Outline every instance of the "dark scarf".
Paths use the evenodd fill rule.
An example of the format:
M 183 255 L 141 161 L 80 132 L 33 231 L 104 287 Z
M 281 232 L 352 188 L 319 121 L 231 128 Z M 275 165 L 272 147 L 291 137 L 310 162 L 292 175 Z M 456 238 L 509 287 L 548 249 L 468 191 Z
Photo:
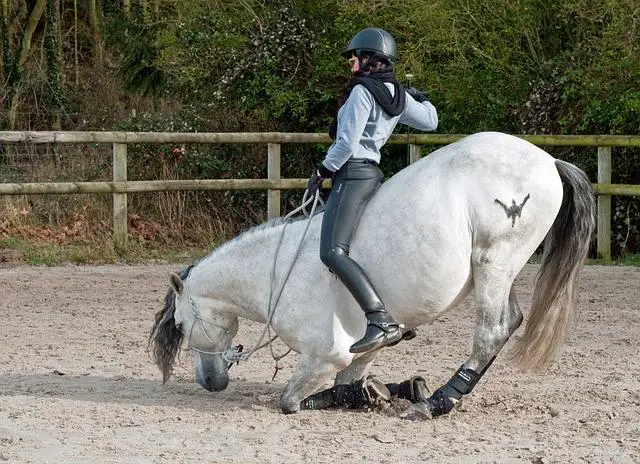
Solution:
M 361 84 L 371 93 L 376 101 L 388 115 L 394 117 L 400 115 L 404 110 L 406 102 L 406 97 L 403 86 L 397 79 L 390 65 L 381 69 L 369 72 L 358 72 L 348 82 L 345 93 L 340 102 L 340 107 L 346 102 L 353 88 L 357 85 Z M 329 129 L 329 135 L 334 141 L 337 133 L 337 112 Z M 387 82 L 393 83 L 394 87 L 394 94 L 393 97 L 385 84 Z

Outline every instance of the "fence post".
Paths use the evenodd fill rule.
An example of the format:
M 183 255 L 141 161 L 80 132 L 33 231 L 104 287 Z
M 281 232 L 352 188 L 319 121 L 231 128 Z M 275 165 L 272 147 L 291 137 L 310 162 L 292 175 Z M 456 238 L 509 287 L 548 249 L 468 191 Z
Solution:
M 280 180 L 281 176 L 281 145 L 277 143 L 268 143 L 268 180 Z M 267 207 L 269 219 L 275 218 L 281 216 L 280 201 L 280 190 L 273 190 L 269 189 L 267 195 L 267 199 L 268 203 Z
M 605 260 L 610 260 L 611 256 L 611 195 L 599 194 L 597 208 L 597 255 Z M 611 183 L 611 147 L 598 147 L 598 183 Z
M 127 193 L 113 193 L 113 216 L 114 238 L 114 245 L 117 250 L 125 250 L 127 243 Z M 113 143 L 113 182 L 127 182 L 127 145 L 124 143 Z
M 410 143 L 408 147 L 409 151 L 409 164 L 411 164 L 417 161 L 421 158 L 421 150 L 419 145 L 411 144 Z

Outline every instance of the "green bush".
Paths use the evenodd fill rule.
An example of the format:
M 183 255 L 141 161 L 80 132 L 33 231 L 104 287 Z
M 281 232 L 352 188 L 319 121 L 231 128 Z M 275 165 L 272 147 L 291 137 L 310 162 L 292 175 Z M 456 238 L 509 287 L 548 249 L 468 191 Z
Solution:
M 333 118 L 350 72 L 340 54 L 356 31 L 369 26 L 386 28 L 397 38 L 399 53 L 397 76 L 403 81 L 412 73 L 412 85 L 425 91 L 440 113 L 440 133 L 471 133 L 484 130 L 534 134 L 640 134 L 640 32 L 637 2 L 630 0 L 455 0 L 444 2 L 437 0 L 311 0 L 258 1 L 158 0 L 158 10 L 143 9 L 144 2 L 133 2 L 131 15 L 123 15 L 119 1 L 104 0 L 104 31 L 108 55 L 129 94 L 116 98 L 104 98 L 100 106 L 113 108 L 113 121 L 79 115 L 61 120 L 67 129 L 78 129 L 77 121 L 90 120 L 81 130 L 112 127 L 124 130 L 207 131 L 273 131 L 324 132 Z M 159 178 L 164 175 L 203 177 L 262 177 L 266 175 L 265 147 L 186 147 L 178 162 L 169 147 L 139 147 L 131 165 L 132 175 Z M 193 195 L 192 206 L 221 219 L 231 234 L 264 218 L 264 193 L 248 192 L 223 195 Z M 620 255 L 639 252 L 640 229 L 637 199 L 614 197 L 614 252 Z M 286 146 L 283 151 L 283 170 L 286 177 L 307 177 L 311 166 L 322 159 L 327 146 Z M 613 174 L 615 183 L 640 184 L 640 152 L 636 149 L 614 149 Z M 595 148 L 546 148 L 555 156 L 578 164 L 595 183 L 597 170 Z M 384 148 L 383 170 L 390 176 L 406 164 L 406 147 L 390 146 Z M 142 114 L 121 116 L 136 94 L 147 94 L 153 110 Z M 70 110 L 87 111 L 82 101 L 86 87 L 68 93 Z M 287 207 L 299 199 L 299 191 L 284 194 Z M 120 84 L 107 68 L 100 76 Z M 40 103 L 53 106 L 51 99 L 33 98 Z

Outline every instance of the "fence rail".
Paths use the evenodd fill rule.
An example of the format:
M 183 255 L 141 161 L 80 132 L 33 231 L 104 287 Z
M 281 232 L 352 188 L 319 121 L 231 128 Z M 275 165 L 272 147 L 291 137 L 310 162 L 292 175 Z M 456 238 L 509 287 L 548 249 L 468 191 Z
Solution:
M 93 143 L 113 143 L 113 182 L 105 182 L 0 183 L 0 195 L 74 194 L 85 193 L 112 193 L 113 197 L 114 242 L 117 248 L 125 249 L 127 241 L 127 193 L 172 191 L 257 189 L 268 191 L 267 211 L 270 218 L 280 216 L 280 190 L 305 188 L 307 179 L 281 179 L 281 144 L 330 143 L 329 135 L 318 133 L 182 133 L 128 132 L 68 132 L 0 131 L 0 143 Z M 127 145 L 136 143 L 263 144 L 267 144 L 267 179 L 227 179 L 127 181 Z M 610 258 L 611 224 L 611 195 L 640 196 L 640 185 L 611 184 L 611 147 L 640 147 L 640 136 L 588 135 L 517 135 L 535 145 L 552 146 L 589 146 L 598 147 L 598 179 L 593 185 L 598 197 L 597 254 L 606 259 Z M 408 134 L 391 136 L 389 143 L 408 145 L 408 157 L 410 164 L 420 159 L 420 146 L 449 144 L 466 136 L 456 134 Z

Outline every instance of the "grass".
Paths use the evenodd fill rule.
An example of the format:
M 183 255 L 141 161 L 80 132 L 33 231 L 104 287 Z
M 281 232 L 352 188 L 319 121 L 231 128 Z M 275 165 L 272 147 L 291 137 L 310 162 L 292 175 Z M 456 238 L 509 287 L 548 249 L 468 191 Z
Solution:
M 629 266 L 631 266 L 640 267 L 640 254 L 636 254 L 632 255 L 628 255 L 623 258 L 618 264 Z
M 612 265 L 627 266 L 640 267 L 640 254 L 633 254 L 631 255 L 627 255 L 621 258 L 607 259 L 600 258 L 587 260 L 587 265 Z
M 36 241 L 13 237 L 0 238 L 0 261 L 19 262 L 35 265 L 54 266 L 68 263 L 79 264 L 129 264 L 151 262 L 182 263 L 191 262 L 210 253 L 213 248 L 200 245 L 186 245 L 182 242 L 179 249 L 173 244 L 154 244 L 131 240 L 123 252 L 117 252 L 111 244 L 68 244 L 62 245 Z

